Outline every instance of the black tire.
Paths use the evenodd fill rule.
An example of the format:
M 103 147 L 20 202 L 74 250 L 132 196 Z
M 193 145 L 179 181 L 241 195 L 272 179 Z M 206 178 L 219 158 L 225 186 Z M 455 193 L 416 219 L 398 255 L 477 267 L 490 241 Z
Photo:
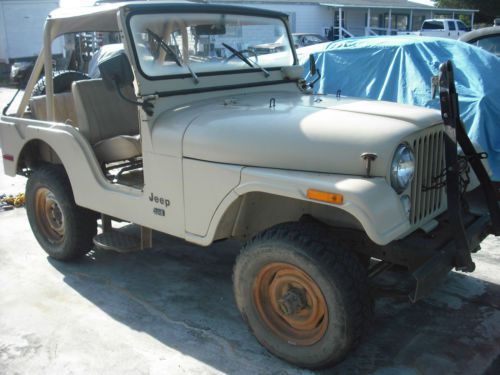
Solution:
M 47 165 L 38 169 L 29 177 L 26 187 L 26 209 L 31 228 L 38 242 L 50 257 L 63 261 L 70 261 L 82 256 L 89 252 L 93 246 L 93 238 L 97 232 L 97 223 L 95 213 L 76 205 L 73 196 L 69 180 L 62 166 L 52 165 Z
M 60 71 L 53 71 L 53 76 L 54 94 L 60 93 L 67 92 L 71 91 L 71 86 L 73 82 L 81 80 L 90 79 L 88 75 L 81 72 L 69 70 L 64 70 Z M 46 85 L 45 76 L 40 78 L 34 88 L 32 94 L 32 96 L 46 95 Z
M 243 318 L 260 343 L 273 354 L 300 367 L 315 369 L 327 367 L 339 362 L 358 344 L 370 318 L 372 305 L 366 273 L 357 256 L 344 246 L 342 242 L 336 242 L 330 238 L 324 240 L 323 231 L 309 223 L 287 223 L 276 226 L 257 235 L 245 245 L 235 264 L 233 276 L 235 299 Z

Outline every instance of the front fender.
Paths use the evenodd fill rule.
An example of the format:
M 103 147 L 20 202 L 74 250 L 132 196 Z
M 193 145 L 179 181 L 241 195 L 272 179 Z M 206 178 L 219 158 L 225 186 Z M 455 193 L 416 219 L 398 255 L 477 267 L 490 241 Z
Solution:
M 260 192 L 334 207 L 345 211 L 357 219 L 371 240 L 377 244 L 384 245 L 402 237 L 410 231 L 411 227 L 399 197 L 383 178 L 365 178 L 356 176 L 336 175 L 320 173 L 300 172 L 262 168 L 247 167 L 242 170 L 240 184 L 222 201 L 213 217 L 206 237 L 191 236 L 189 240 L 204 245 L 210 244 L 215 235 L 218 226 L 225 212 L 235 200 L 244 195 L 253 192 Z M 344 201 L 342 205 L 335 205 L 311 200 L 307 198 L 307 189 L 314 189 L 343 195 Z

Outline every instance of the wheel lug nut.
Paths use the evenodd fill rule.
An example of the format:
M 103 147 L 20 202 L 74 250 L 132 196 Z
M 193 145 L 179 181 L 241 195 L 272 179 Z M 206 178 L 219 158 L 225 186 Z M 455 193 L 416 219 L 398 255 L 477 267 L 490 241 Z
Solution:
M 278 300 L 278 305 L 282 313 L 286 316 L 290 316 L 296 314 L 305 308 L 307 304 L 306 301 L 306 297 L 303 291 L 299 289 L 292 287 L 285 294 L 282 298 Z

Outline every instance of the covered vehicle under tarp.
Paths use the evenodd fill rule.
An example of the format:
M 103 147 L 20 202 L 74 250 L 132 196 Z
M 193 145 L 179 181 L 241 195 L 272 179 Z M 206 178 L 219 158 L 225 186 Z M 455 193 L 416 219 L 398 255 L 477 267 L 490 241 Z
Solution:
M 325 43 L 298 49 L 299 61 L 306 67 L 305 74 L 309 72 L 309 55 L 314 54 L 317 67 L 322 76 L 314 88 L 316 92 L 326 94 L 336 94 L 340 91 L 341 95 L 403 103 L 440 109 L 439 95 L 432 99 L 432 77 L 438 75 L 440 64 L 448 60 L 454 63 L 456 84 L 459 96 L 461 117 L 472 141 L 479 144 L 489 155 L 488 161 L 493 171 L 493 179 L 500 182 L 500 58 L 479 48 L 464 43 L 446 39 L 411 36 L 395 36 L 391 37 L 369 37 L 349 39 L 331 43 Z

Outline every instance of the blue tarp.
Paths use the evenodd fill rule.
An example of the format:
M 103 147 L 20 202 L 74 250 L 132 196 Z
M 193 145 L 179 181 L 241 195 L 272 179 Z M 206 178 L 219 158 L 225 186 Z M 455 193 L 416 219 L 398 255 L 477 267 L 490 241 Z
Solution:
M 452 60 L 455 70 L 455 79 L 459 96 L 461 117 L 473 142 L 477 142 L 489 155 L 489 163 L 493 171 L 493 179 L 500 181 L 500 58 L 479 48 L 464 43 L 446 39 L 411 36 L 395 36 L 391 37 L 371 37 L 348 39 L 341 41 L 319 44 L 298 50 L 300 62 L 306 67 L 305 72 L 309 71 L 308 54 L 314 54 L 317 67 L 322 76 L 314 88 L 318 93 L 334 94 L 341 90 L 342 95 L 403 103 L 439 109 L 439 100 L 431 98 L 432 76 L 438 75 L 440 63 Z

